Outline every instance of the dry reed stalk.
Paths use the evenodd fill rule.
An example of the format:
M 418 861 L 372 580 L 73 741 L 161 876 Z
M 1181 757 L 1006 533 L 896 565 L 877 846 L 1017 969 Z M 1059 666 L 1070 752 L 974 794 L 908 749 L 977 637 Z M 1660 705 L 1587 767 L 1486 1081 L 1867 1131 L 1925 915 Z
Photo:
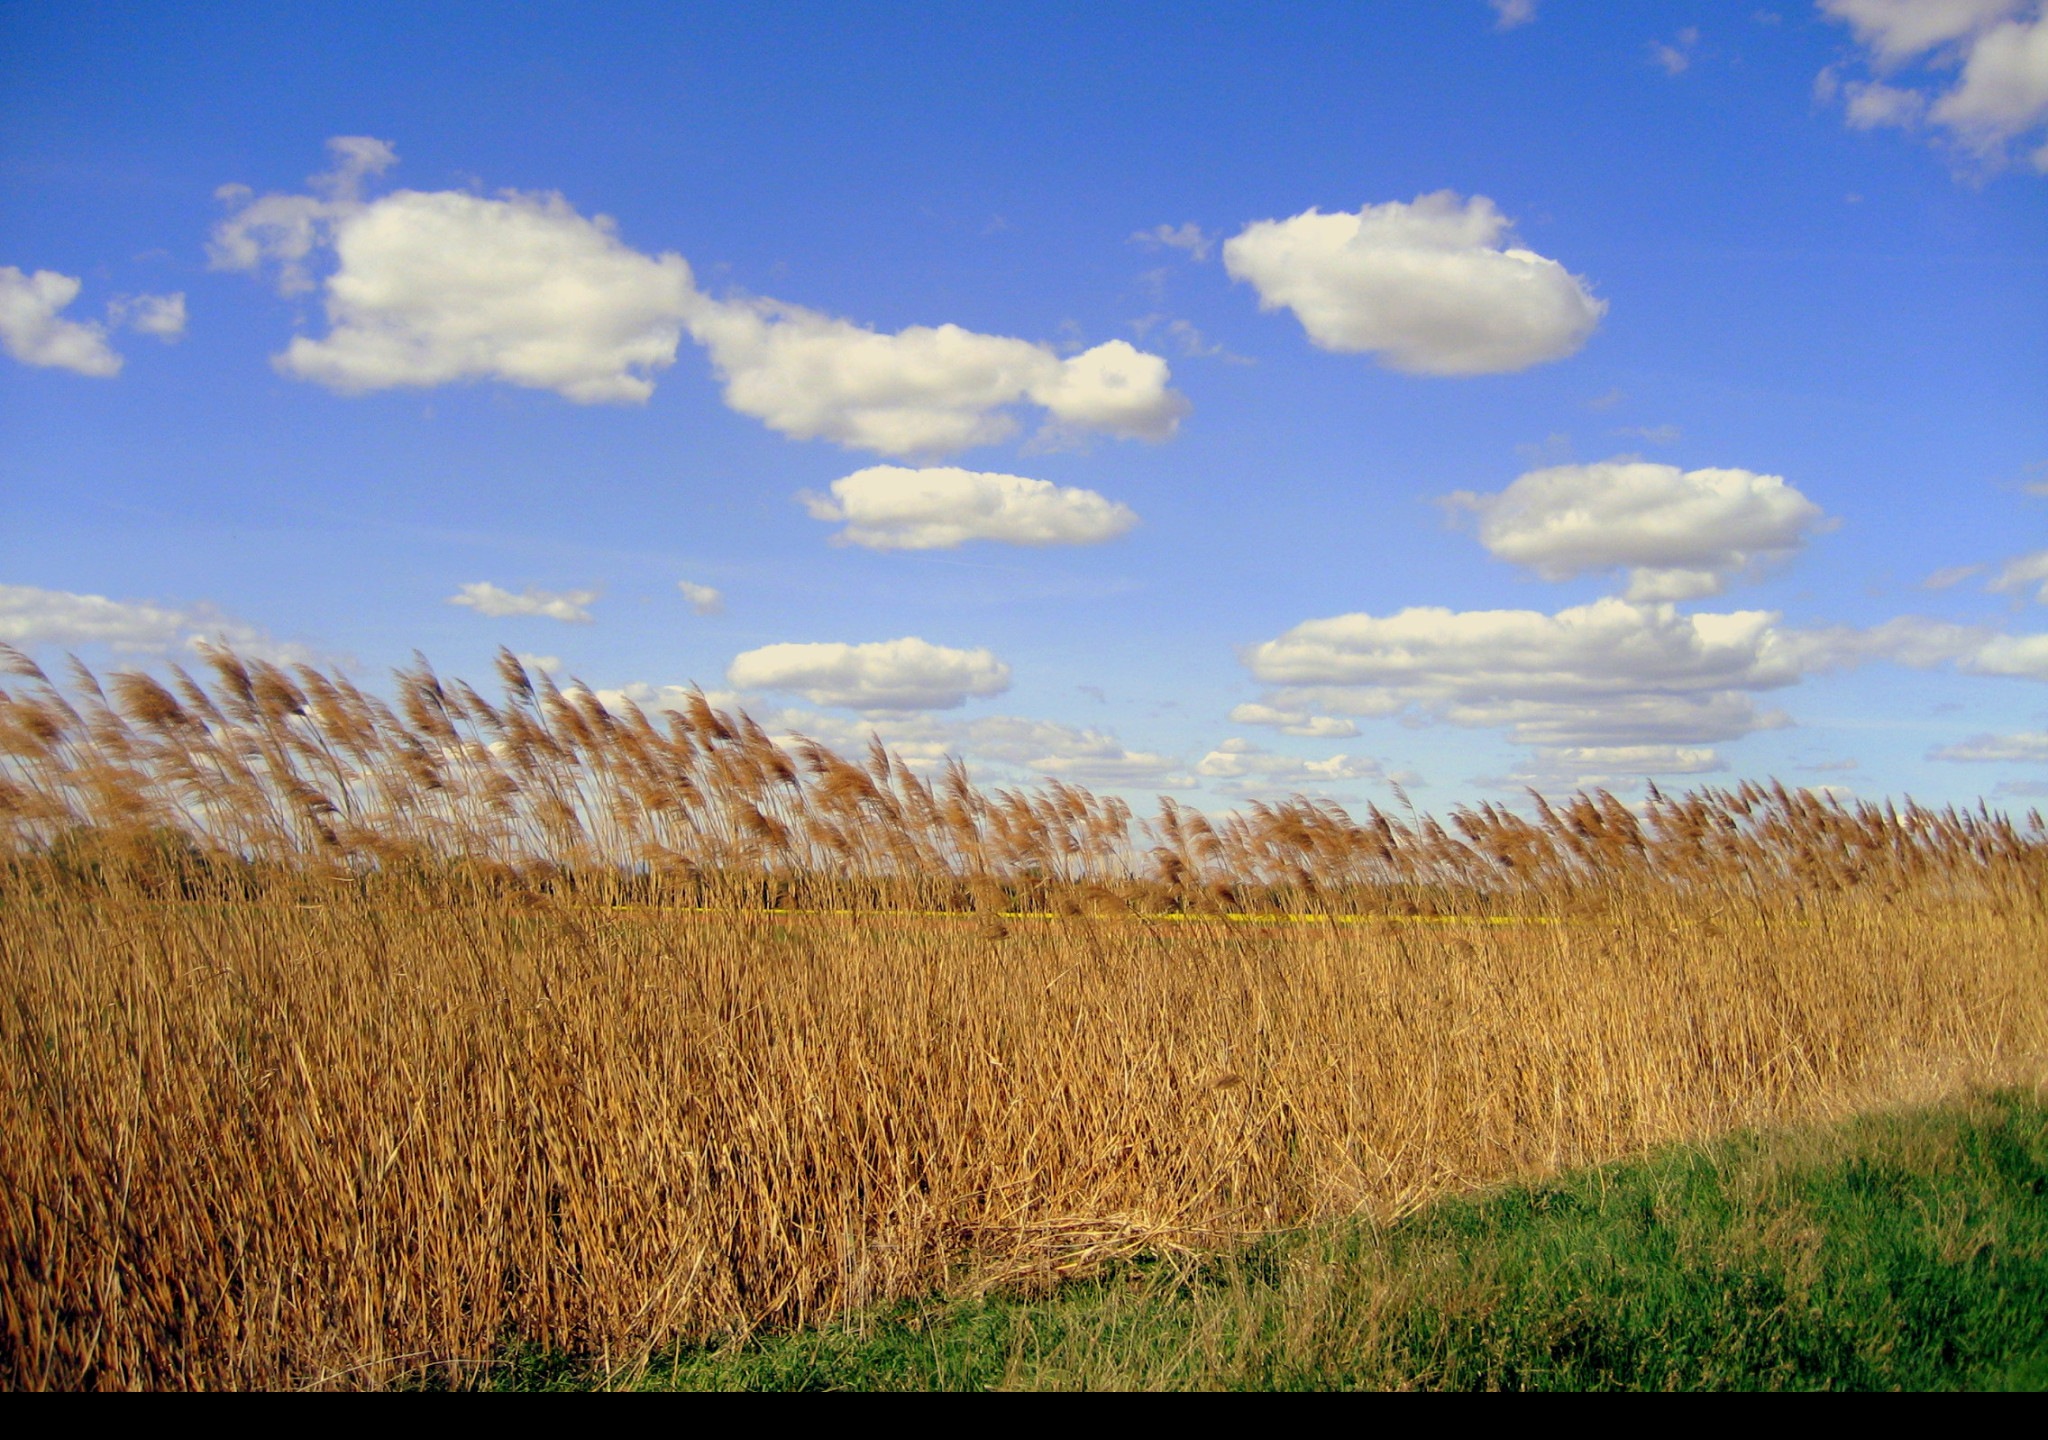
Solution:
M 459 1371 L 512 1337 L 570 1349 L 640 1351 L 674 1338 L 797 1323 L 963 1278 L 1049 1276 L 1136 1245 L 1191 1246 L 1356 1211 L 1393 1216 L 1445 1191 L 1749 1124 L 1815 1117 L 1973 1082 L 2034 1077 L 2048 1040 L 2040 911 L 1988 902 L 1841 896 L 1795 920 L 1764 907 L 1715 917 L 1651 895 L 1568 926 L 1259 927 L 1082 920 L 1013 925 L 1002 941 L 946 919 L 698 916 L 654 911 L 63 899 L 11 903 L 0 936 L 0 1191 L 6 1384 L 22 1386 L 282 1386 L 326 1375 L 379 1384 L 431 1360 Z
M 459 1377 L 511 1340 L 628 1355 L 674 1340 L 800 1322 L 940 1284 L 1055 1277 L 1143 1246 L 1172 1251 L 1342 1214 L 1398 1215 L 1445 1191 L 1686 1138 L 2042 1074 L 2048 1043 L 2044 835 L 1991 814 L 1841 807 L 1775 787 L 1654 798 L 1643 816 L 1597 794 L 1523 818 L 1489 807 L 1439 823 L 1297 802 L 1214 819 L 1169 805 L 1141 832 L 1121 805 L 1069 787 L 983 794 L 954 766 L 928 784 L 878 749 L 858 763 L 694 703 L 663 724 L 530 679 L 507 656 L 502 704 L 411 670 L 392 708 L 332 677 L 214 656 L 215 681 L 50 684 L 15 656 L 31 686 L 0 701 L 0 906 L 0 1382 L 15 1388 L 386 1384 L 431 1364 Z M 1352 918 L 1357 924 L 1242 925 L 1204 916 L 1229 907 Z M 1024 906 L 1098 916 L 1044 921 L 919 915 Z M 764 913 L 778 902 L 847 915 Z
M 169 688 L 146 675 L 115 675 L 109 695 L 80 667 L 67 694 L 18 652 L 0 653 L 0 669 L 35 684 L 0 694 L 0 845 L 24 883 L 135 865 L 123 855 L 186 856 L 174 867 L 181 892 L 246 890 L 251 871 L 330 875 L 392 892 L 497 894 L 511 884 L 600 898 L 732 906 L 1313 911 L 1319 913 L 1433 913 L 1559 907 L 1642 882 L 1685 887 L 1705 902 L 1755 891 L 2048 881 L 2048 835 L 2041 818 L 1840 803 L 1772 785 L 1652 797 L 1641 816 L 1601 793 L 1554 808 L 1539 799 L 1534 822 L 1490 804 L 1437 821 L 1296 799 L 1213 819 L 1164 801 L 1156 818 L 1140 825 L 1124 802 L 1051 780 L 1040 791 L 978 790 L 955 762 L 928 783 L 875 743 L 861 764 L 796 735 L 778 744 L 742 713 L 719 714 L 698 695 L 659 724 L 630 704 L 613 714 L 581 685 L 564 691 L 501 655 L 502 701 L 441 681 L 423 660 L 396 676 L 396 708 L 310 667 L 281 668 L 211 649 L 211 686 L 177 670 Z

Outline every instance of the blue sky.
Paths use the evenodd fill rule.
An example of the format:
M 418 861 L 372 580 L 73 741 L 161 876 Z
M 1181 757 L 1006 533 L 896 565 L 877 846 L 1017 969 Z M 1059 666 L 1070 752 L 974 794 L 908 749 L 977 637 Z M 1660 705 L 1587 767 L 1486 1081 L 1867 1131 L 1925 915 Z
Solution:
M 1633 789 L 1768 775 L 1864 794 L 2034 804 L 2048 769 L 2048 26 L 2038 0 L 1446 4 L 907 6 L 1 6 L 0 639 L 101 664 L 170 664 L 203 635 L 376 673 L 421 649 L 444 671 L 481 678 L 496 646 L 560 660 L 559 676 L 653 706 L 691 681 L 832 741 L 878 731 L 918 759 L 961 752 L 989 779 L 1047 774 L 1219 808 L 1291 791 L 1382 801 L 1400 779 L 1429 807 L 1588 783 Z

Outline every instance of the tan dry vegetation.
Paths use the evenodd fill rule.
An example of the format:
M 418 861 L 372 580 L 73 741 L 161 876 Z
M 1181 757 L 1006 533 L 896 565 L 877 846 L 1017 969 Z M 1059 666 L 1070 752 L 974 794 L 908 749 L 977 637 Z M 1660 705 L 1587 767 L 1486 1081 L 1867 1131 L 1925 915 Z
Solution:
M 878 749 L 857 763 L 697 705 L 660 723 L 528 680 L 509 661 L 501 702 L 414 670 L 390 708 L 337 678 L 213 656 L 214 681 L 78 678 L 64 691 L 33 674 L 0 704 L 6 889 L 0 935 L 0 1382 L 12 1386 L 368 1385 L 475 1366 L 515 1340 L 631 1358 L 670 1340 L 799 1323 L 938 1285 L 1039 1282 L 1142 1247 L 1201 1248 L 1342 1214 L 1397 1215 L 1443 1192 L 1691 1137 L 2041 1075 L 2048 1050 L 2048 835 L 1992 815 L 1845 807 L 1775 788 L 1656 798 L 1642 817 L 1600 795 L 1525 820 L 1492 808 L 1438 823 L 1296 803 L 1214 820 L 1170 807 L 1141 827 L 1119 803 L 1070 788 L 981 793 L 956 768 L 928 783 Z

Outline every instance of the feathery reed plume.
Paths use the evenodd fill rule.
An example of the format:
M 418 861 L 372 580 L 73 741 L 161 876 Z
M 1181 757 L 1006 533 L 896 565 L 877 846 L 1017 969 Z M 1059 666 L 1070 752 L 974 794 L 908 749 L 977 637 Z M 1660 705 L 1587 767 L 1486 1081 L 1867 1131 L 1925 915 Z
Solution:
M 804 1320 L 981 1276 L 1049 1279 L 1144 1245 L 1189 1249 L 1341 1214 L 1397 1215 L 1444 1191 L 1703 1135 L 2048 1073 L 2048 835 L 2038 814 L 1847 803 L 1770 783 L 1649 796 L 1637 811 L 1602 793 L 1431 816 L 1294 799 L 1212 817 L 1165 799 L 1151 820 L 1069 783 L 983 790 L 955 758 L 926 776 L 876 742 L 854 758 L 690 696 L 658 718 L 499 658 L 497 700 L 414 662 L 383 701 L 339 675 L 205 652 L 208 676 L 74 673 L 67 688 L 0 646 L 0 819 L 0 1382 L 12 1388 L 384 1384 L 433 1368 L 459 1382 L 509 1340 L 613 1354 Z

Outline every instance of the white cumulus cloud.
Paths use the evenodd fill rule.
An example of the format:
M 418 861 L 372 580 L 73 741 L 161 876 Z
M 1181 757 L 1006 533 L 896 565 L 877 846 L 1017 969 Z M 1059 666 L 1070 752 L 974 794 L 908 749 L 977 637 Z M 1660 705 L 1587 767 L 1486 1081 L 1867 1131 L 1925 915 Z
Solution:
M 128 650 L 158 650 L 173 644 L 193 626 L 188 611 L 147 602 L 120 602 L 98 595 L 49 590 L 28 586 L 0 585 L 0 639 L 15 644 L 46 642 L 63 644 L 100 643 Z
M 1049 370 L 1025 392 L 1030 400 L 1046 409 L 1055 427 L 1080 432 L 1097 432 L 1127 438 L 1161 441 L 1171 437 L 1190 408 L 1186 399 L 1169 388 L 1170 370 L 1164 358 L 1139 350 L 1123 340 L 1110 340 L 1062 360 L 1056 370 Z
M 2048 15 L 2038 5 L 2029 20 L 2012 19 L 1984 31 L 1970 48 L 1959 84 L 1934 102 L 1930 118 L 1954 131 L 1963 141 L 1979 151 L 1993 150 L 2009 139 L 2037 127 L 2048 114 Z M 2034 154 L 2035 167 L 2048 171 L 2048 148 Z
M 1391 202 L 1333 215 L 1313 209 L 1286 219 L 1254 222 L 1224 245 L 1224 262 L 1232 278 L 1253 284 L 1263 309 L 1290 308 L 1315 344 L 1332 351 L 1376 353 L 1391 368 L 1418 374 L 1453 376 L 1514 372 L 1573 354 L 1583 345 L 1608 307 L 1559 263 L 1507 242 L 1510 223 L 1484 195 L 1465 201 L 1451 191 L 1423 195 L 1411 203 Z
M 897 455 L 941 454 L 1000 441 L 1015 433 L 1018 421 L 1004 408 L 1023 398 L 1050 355 L 1027 341 L 974 333 L 955 325 L 914 326 L 891 335 L 802 308 L 765 300 L 705 304 L 694 316 L 691 333 L 708 351 L 725 385 L 726 404 L 795 439 L 828 439 L 844 446 Z
M 1463 611 L 1418 607 L 1385 617 L 1359 614 L 1310 621 L 1245 653 L 1254 676 L 1278 687 L 1263 704 L 1286 715 L 1389 716 L 1505 730 L 1511 740 L 1547 751 L 1574 751 L 1567 764 L 1585 774 L 1594 750 L 1606 754 L 1597 773 L 1620 773 L 1620 755 L 1679 757 L 1650 747 L 1698 747 L 1791 723 L 1780 711 L 1760 709 L 1755 696 L 1796 684 L 1809 675 L 1882 660 L 1921 669 L 1949 663 L 1969 673 L 2048 677 L 2048 636 L 2012 638 L 1978 628 L 1906 616 L 1869 628 L 1786 628 L 1771 611 L 1683 615 L 1668 604 L 1642 604 L 1611 597 L 1551 614 L 1525 610 Z M 1681 769 L 1712 762 L 1693 753 Z
M 1223 742 L 1195 764 L 1195 773 L 1213 789 L 1226 795 L 1251 796 L 1319 790 L 1334 784 L 1387 778 L 1378 760 L 1339 754 L 1318 761 L 1271 753 L 1244 739 L 1230 739 Z
M 553 592 L 529 587 L 516 594 L 487 581 L 460 585 L 458 594 L 447 598 L 447 603 L 470 608 L 487 617 L 539 617 L 570 623 L 590 623 L 593 618 L 587 608 L 599 598 L 599 592 L 592 590 Z
M 1845 118 L 1851 129 L 1910 128 L 1923 117 L 1927 105 L 1926 96 L 1921 92 L 1874 81 L 1849 81 L 1842 86 Z
M 331 168 L 308 179 L 314 195 L 272 193 L 257 198 L 247 186 L 232 183 L 218 188 L 215 196 L 236 209 L 214 229 L 208 245 L 209 260 L 215 269 L 256 271 L 267 262 L 275 266 L 280 293 L 291 295 L 314 289 L 310 262 L 316 251 L 331 244 L 336 223 L 362 210 L 362 183 L 396 163 L 397 155 L 387 142 L 364 136 L 338 136 L 326 142 L 333 161 Z
M 1132 510 L 1093 491 L 1013 475 L 971 471 L 954 467 L 909 468 L 885 465 L 866 468 L 831 483 L 829 496 L 807 494 L 800 497 L 814 519 L 845 524 L 835 541 L 875 549 L 950 549 L 973 539 L 1024 545 L 1095 544 L 1121 536 L 1138 522 Z
M 167 295 L 144 294 L 117 298 L 107 307 L 111 323 L 122 324 L 139 333 L 151 335 L 167 343 L 174 343 L 184 336 L 188 320 L 184 292 L 179 292 Z
M 1177 226 L 1162 223 L 1147 231 L 1138 232 L 1131 237 L 1132 241 L 1154 250 L 1164 247 L 1182 250 L 1193 260 L 1199 262 L 1207 259 L 1214 245 L 1214 237 L 1206 233 L 1199 224 L 1190 221 Z
M 1973 674 L 2048 681 L 2048 634 L 2024 636 L 1998 635 L 1972 650 L 1960 663 L 1960 669 Z
M 346 392 L 484 379 L 555 391 L 578 403 L 643 402 L 653 391 L 652 373 L 673 363 L 685 312 L 694 294 L 689 266 L 678 255 L 644 256 L 619 242 L 606 218 L 585 219 L 557 195 L 511 195 L 494 200 L 458 192 L 401 191 L 354 211 L 336 224 L 333 243 L 338 266 L 326 283 L 327 336 L 295 338 L 277 362 L 284 372 Z
M 0 266 L 0 343 L 14 359 L 31 366 L 66 369 L 88 376 L 106 378 L 119 374 L 123 361 L 108 345 L 104 325 L 64 319 L 59 314 L 75 300 L 81 288 L 81 280 L 44 269 L 28 275 L 15 266 Z
M 2013 762 L 2048 763 L 2048 734 L 2034 731 L 2009 734 L 1980 734 L 1953 745 L 1937 748 L 1931 752 L 1929 758 L 1937 760 L 1984 763 Z
M 987 649 L 955 649 L 908 637 L 864 644 L 826 643 L 783 643 L 751 650 L 734 657 L 726 680 L 737 690 L 784 691 L 799 693 L 814 704 L 876 713 L 958 708 L 967 698 L 992 696 L 1009 689 L 1011 670 Z
M 1701 35 L 1696 27 L 1686 27 L 1678 32 L 1674 43 L 1655 41 L 1649 43 L 1648 50 L 1651 61 L 1673 77 L 1682 74 L 1691 66 L 1693 53 Z
M 1576 780 L 1595 772 L 1635 776 L 1665 774 L 1701 774 L 1723 768 L 1723 763 L 1713 749 L 1667 745 L 1636 745 L 1632 746 L 1589 746 L 1545 748 L 1537 752 L 1542 762 L 1555 769 L 1572 771 Z
M 1896 65 L 1936 48 L 1971 36 L 2021 10 L 2026 0 L 1820 0 L 1820 10 L 1851 25 L 1856 35 L 1882 64 Z
M 1720 593 L 1728 577 L 1795 553 L 1826 518 L 1820 508 L 1780 477 L 1736 469 L 1681 470 L 1671 465 L 1619 459 L 1592 464 L 1554 466 L 1526 473 L 1498 494 L 1481 496 L 1461 491 L 1450 500 L 1479 514 L 1479 539 L 1491 553 L 1554 581 L 1623 568 L 1632 569 L 1629 599 L 1670 602 Z
M 261 629 L 229 617 L 207 602 L 179 608 L 148 601 L 117 601 L 101 595 L 0 584 L 0 640 L 13 644 L 102 644 L 121 652 L 157 653 L 176 647 L 195 649 L 207 643 L 224 643 L 250 656 L 283 661 L 317 659 L 312 650 L 294 642 L 278 642 Z
M 686 580 L 679 580 L 677 586 L 697 615 L 711 615 L 721 613 L 724 607 L 724 594 L 715 588 Z
M 1665 607 L 1605 599 L 1552 614 L 1522 610 L 1456 612 L 1439 608 L 1413 608 L 1385 617 L 1357 614 L 1307 622 L 1247 653 L 1247 662 L 1257 679 L 1291 688 L 1318 687 L 1323 701 L 1346 700 L 1349 714 L 1392 714 L 1410 710 L 1456 723 L 1509 726 L 1534 743 L 1612 744 L 1723 738 L 1770 723 L 1747 701 L 1747 693 L 1794 684 L 1803 673 L 1800 654 L 1787 643 L 1769 611 L 1687 616 Z
M 2002 163 L 2015 139 L 2034 145 L 2048 119 L 2048 7 L 2039 0 L 1821 0 L 1821 11 L 1850 25 L 1870 68 L 1881 78 L 1842 80 L 1833 67 L 1822 73 L 1819 89 L 1824 99 L 1843 95 L 1847 121 L 1856 128 L 1938 126 L 1961 151 L 1988 163 Z M 1917 63 L 1917 84 L 1895 84 L 1886 79 Z M 2030 154 L 2034 168 L 2048 173 L 2048 145 L 2041 145 Z
M 1921 583 L 1921 587 L 1930 590 L 1939 590 L 1949 588 L 1982 573 L 1987 568 L 1984 564 L 1973 563 L 1940 568 L 1928 575 Z
M 1313 738 L 1347 738 L 1359 734 L 1356 722 L 1334 716 L 1313 714 L 1303 709 L 1282 709 L 1265 703 L 1245 703 L 1233 707 L 1228 717 L 1234 724 L 1271 726 L 1285 734 Z
M 1633 789 L 1648 777 L 1701 775 L 1726 768 L 1719 753 L 1709 748 L 1648 744 L 1642 745 L 1541 747 L 1531 752 L 1526 762 L 1510 773 L 1487 778 L 1484 782 L 1500 788 L 1529 788 L 1544 792 Z
M 1786 629 L 1782 634 L 1809 674 L 1882 661 L 1925 670 L 1951 661 L 1967 671 L 2011 637 L 1996 635 L 1984 626 L 1956 624 L 1917 616 L 1902 616 L 1865 628 L 1840 625 L 1806 630 Z
M 1986 588 L 1997 593 L 2018 593 L 2034 588 L 2037 602 L 2048 604 L 2048 549 L 2008 561 Z
M 1114 340 L 1065 359 L 1048 345 L 941 324 L 887 333 L 765 296 L 715 298 L 700 291 L 682 255 L 645 255 L 622 242 L 608 217 L 583 217 L 559 194 L 400 191 L 366 200 L 362 184 L 396 161 L 389 144 L 364 137 L 335 139 L 336 167 L 314 181 L 315 194 L 254 196 L 243 186 L 221 191 L 235 209 L 216 229 L 210 251 L 216 267 L 251 270 L 274 265 L 286 294 L 322 287 L 329 333 L 296 338 L 276 362 L 284 372 L 346 392 L 483 380 L 547 389 L 580 403 L 645 402 L 686 334 L 707 350 L 730 406 L 784 434 L 895 455 L 931 456 L 1001 440 L 1019 429 L 1013 406 L 1038 405 L 1051 429 L 1157 440 L 1171 436 L 1187 409 L 1162 358 Z M 332 256 L 331 272 L 316 280 L 316 264 Z
M 1146 787 L 1169 783 L 1181 766 L 1174 757 L 1129 749 L 1111 732 L 1013 716 L 988 716 L 954 727 L 954 742 L 960 752 L 970 757 L 994 761 L 1026 774 L 1064 779 L 1091 785 L 1130 785 Z
M 1533 22 L 1537 17 L 1537 0 L 1488 0 L 1488 4 L 1496 13 L 1495 29 L 1505 31 Z
M 707 349 L 723 381 L 729 406 L 797 439 L 822 439 L 887 455 L 934 456 L 1003 440 L 1017 433 L 1018 421 L 1008 408 L 1027 400 L 1043 407 L 1057 426 L 1160 441 L 1171 435 L 1188 406 L 1169 386 L 1167 362 L 1121 341 L 1110 341 L 1063 360 L 1047 345 L 978 333 L 950 324 L 883 333 L 782 301 L 705 301 L 692 312 L 690 334 Z

